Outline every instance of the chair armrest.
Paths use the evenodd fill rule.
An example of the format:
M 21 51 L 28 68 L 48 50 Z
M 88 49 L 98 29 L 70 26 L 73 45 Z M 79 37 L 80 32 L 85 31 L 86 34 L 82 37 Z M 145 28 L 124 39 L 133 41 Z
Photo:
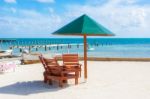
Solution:
M 61 71 L 61 76 L 64 76 L 65 74 L 72 73 L 76 73 L 78 71 L 74 69 L 75 70 L 65 70 Z
M 50 68 L 52 70 L 57 70 L 62 71 L 64 69 L 62 67 L 58 66 L 48 66 L 48 68 Z
M 83 65 L 79 63 L 77 65 L 81 66 Z
M 62 64 L 61 66 L 65 67 L 72 66 L 82 66 L 82 64 L 78 63 L 74 63 L 76 64 Z
M 67 73 L 76 72 L 77 70 L 76 69 L 72 69 L 68 70 L 70 69 L 66 70 L 68 69 L 64 70 L 63 69 L 62 73 Z

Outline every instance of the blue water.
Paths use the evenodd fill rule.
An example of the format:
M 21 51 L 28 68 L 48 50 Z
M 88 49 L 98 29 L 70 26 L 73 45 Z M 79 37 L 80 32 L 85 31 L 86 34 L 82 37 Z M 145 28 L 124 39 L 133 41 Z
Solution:
M 90 56 L 99 57 L 120 57 L 129 58 L 127 57 L 134 58 L 150 58 L 150 38 L 88 38 L 88 54 L 89 58 Z M 34 52 L 38 52 L 47 53 L 47 52 L 54 53 L 77 53 L 81 55 L 83 55 L 83 39 L 81 38 L 34 38 L 30 39 L 24 38 L 22 39 L 15 39 L 15 41 L 8 42 L 4 42 L 0 43 L 0 49 L 5 50 L 10 48 L 8 47 L 14 47 L 13 54 L 18 55 L 20 54 L 20 48 L 26 49 L 30 49 L 27 47 L 32 46 L 31 51 Z M 38 45 L 38 51 L 36 51 L 35 45 L 37 47 Z M 47 49 L 45 52 L 45 45 L 49 45 L 46 47 Z M 69 47 L 67 46 L 70 45 Z M 18 46 L 20 47 L 17 47 Z

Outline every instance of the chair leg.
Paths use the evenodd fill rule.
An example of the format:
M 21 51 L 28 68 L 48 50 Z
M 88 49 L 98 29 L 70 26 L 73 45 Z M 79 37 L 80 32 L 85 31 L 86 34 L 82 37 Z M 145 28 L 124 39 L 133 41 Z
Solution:
M 80 71 L 80 78 L 81 76 L 81 69 Z
M 63 80 L 63 83 L 68 83 L 68 80 Z
M 78 77 L 76 77 L 75 80 L 75 85 L 78 85 Z
M 80 67 L 80 78 L 81 76 L 81 65 Z
M 63 87 L 63 80 L 59 80 L 59 87 Z
M 52 85 L 52 79 L 49 79 L 49 85 Z
M 47 78 L 44 74 L 44 83 L 47 83 Z

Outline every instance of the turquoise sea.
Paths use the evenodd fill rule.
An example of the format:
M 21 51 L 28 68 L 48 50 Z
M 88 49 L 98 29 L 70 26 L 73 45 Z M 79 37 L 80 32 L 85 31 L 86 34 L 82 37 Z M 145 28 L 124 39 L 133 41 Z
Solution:
M 88 38 L 88 56 L 100 57 L 112 57 L 137 58 L 150 58 L 150 38 Z M 13 49 L 13 54 L 15 55 L 19 55 L 22 48 L 23 49 L 28 49 L 29 51 L 29 45 L 30 47 L 31 52 L 37 52 L 48 53 L 46 52 L 53 53 L 60 53 L 58 54 L 65 53 L 77 53 L 81 55 L 83 55 L 83 39 L 81 38 L 20 38 L 14 39 L 13 37 L 13 40 L 9 42 L 0 42 L 0 49 L 3 50 L 9 49 L 11 46 Z

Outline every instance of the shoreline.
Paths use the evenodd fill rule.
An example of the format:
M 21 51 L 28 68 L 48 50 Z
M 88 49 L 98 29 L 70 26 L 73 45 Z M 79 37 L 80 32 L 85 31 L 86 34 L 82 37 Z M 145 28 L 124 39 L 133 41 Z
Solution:
M 116 62 L 114 61 L 118 62 L 116 61 L 120 62 L 118 61 L 127 62 L 150 62 L 150 58 L 100 58 L 92 57 L 88 57 L 87 59 L 88 61 L 92 61 L 95 62 L 93 61 L 97 62 L 95 61 L 100 62 L 106 61 L 107 62 L 111 61 L 114 62 L 112 61 Z M 40 62 L 40 60 L 23 60 L 24 65 L 29 64 L 41 63 Z M 60 57 L 56 57 L 58 61 L 62 61 L 62 58 Z M 79 60 L 82 61 L 83 61 L 84 58 L 83 57 L 79 57 Z
M 112 58 L 98 57 L 88 57 L 87 60 L 90 61 L 150 61 L 150 58 L 117 58 L 119 57 Z M 85 59 L 83 57 L 79 57 L 80 61 L 81 60 Z M 62 60 L 61 57 L 56 57 L 60 60 Z
M 106 58 L 92 57 L 88 57 L 88 60 L 91 61 L 150 61 L 150 58 Z M 83 57 L 82 58 L 83 60 Z
M 116 57 L 112 58 L 104 57 L 88 57 L 87 60 L 90 61 L 136 61 L 143 62 L 141 61 L 146 62 L 150 62 L 150 58 L 122 58 Z M 11 58 L 4 58 L 0 59 L 0 62 L 7 61 L 16 60 L 20 60 L 23 58 L 19 57 L 13 57 Z M 33 61 L 34 62 L 35 61 L 35 63 L 39 63 L 41 61 L 36 60 L 25 60 L 28 61 Z M 56 56 L 56 57 L 60 62 L 62 60 L 61 56 Z M 83 57 L 79 57 L 79 60 L 84 60 L 84 58 Z

